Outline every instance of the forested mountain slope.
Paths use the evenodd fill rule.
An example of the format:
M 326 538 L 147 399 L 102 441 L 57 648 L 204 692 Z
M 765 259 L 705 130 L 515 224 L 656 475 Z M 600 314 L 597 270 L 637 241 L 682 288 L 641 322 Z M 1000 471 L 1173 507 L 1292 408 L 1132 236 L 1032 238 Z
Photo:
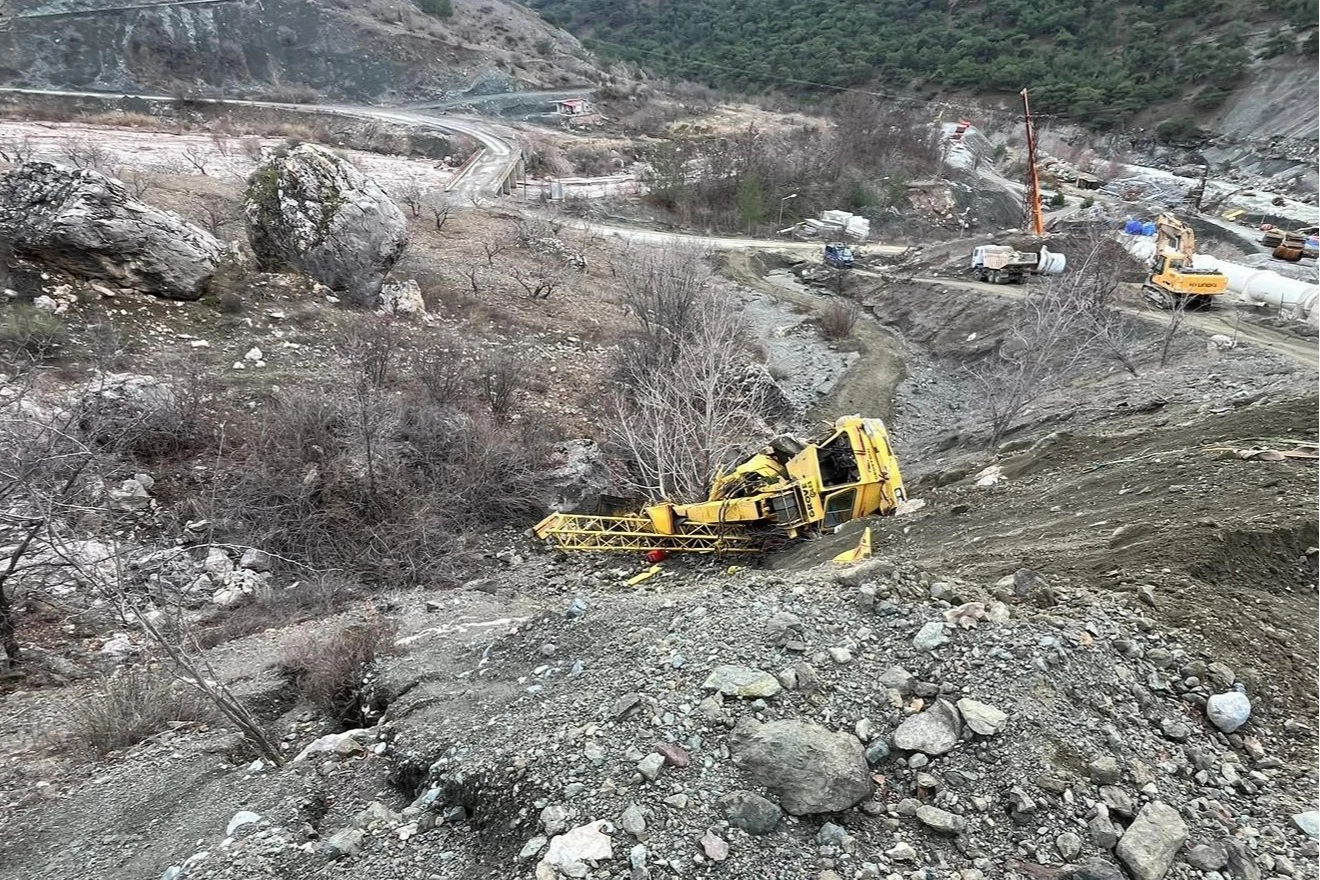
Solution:
M 1028 86 L 1040 111 L 1064 114 L 1100 126 L 1124 123 L 1155 104 L 1185 104 L 1187 113 L 1209 114 L 1222 104 L 1260 58 L 1295 56 L 1298 75 L 1315 79 L 1317 0 L 1285 0 L 1264 6 L 1232 0 L 990 0 L 968 3 L 957 0 L 535 0 L 534 5 L 551 21 L 572 30 L 603 54 L 625 58 L 667 75 L 749 90 L 875 85 L 929 92 L 952 89 L 1011 93 Z

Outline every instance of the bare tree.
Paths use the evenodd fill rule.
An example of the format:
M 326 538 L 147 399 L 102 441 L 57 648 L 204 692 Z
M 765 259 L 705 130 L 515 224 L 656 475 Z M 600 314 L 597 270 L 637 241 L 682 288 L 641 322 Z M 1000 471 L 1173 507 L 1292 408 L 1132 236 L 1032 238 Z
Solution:
M 66 160 L 76 168 L 89 170 L 104 171 L 110 167 L 112 156 L 111 152 L 102 144 L 98 141 L 90 138 L 70 138 L 63 146 L 61 154 Z
M 614 397 L 614 419 L 606 426 L 611 442 L 628 456 L 633 486 L 652 500 L 692 501 L 705 498 L 715 474 L 737 456 L 749 441 L 760 433 L 765 402 L 761 386 L 747 382 L 750 362 L 742 317 L 723 300 L 704 292 L 689 307 L 690 326 L 671 358 L 644 369 L 635 364 L 622 390 Z
M 214 236 L 219 237 L 224 229 L 237 221 L 237 212 L 231 202 L 223 196 L 211 192 L 200 196 L 198 203 L 198 209 L 202 217 L 204 227 Z
M 430 209 L 433 216 L 436 231 L 441 231 L 449 218 L 450 214 L 450 210 L 449 206 L 440 206 L 432 205 Z
M 563 285 L 563 279 L 557 272 L 540 269 L 530 272 L 515 268 L 511 274 L 514 279 L 524 291 L 528 299 L 547 299 Z
M 13 164 L 21 164 L 31 160 L 36 155 L 36 148 L 31 135 L 25 134 L 20 136 L 8 137 L 0 140 L 0 160 Z
M 1161 337 L 1160 352 L 1160 367 L 1167 366 L 1173 353 L 1173 345 L 1182 330 L 1189 300 L 1187 297 L 1169 297 L 1167 303 L 1168 320 L 1165 324 Z
M 486 239 L 482 241 L 482 247 L 486 257 L 486 263 L 488 267 L 494 267 L 494 257 L 508 249 L 513 245 L 510 241 L 502 239 L 498 240 L 490 239 Z
M 400 200 L 409 210 L 413 218 L 419 218 L 423 207 L 423 194 L 421 188 L 416 179 L 411 178 L 406 181 L 400 193 Z
M 622 286 L 618 303 L 634 322 L 634 328 L 624 342 L 625 359 L 644 371 L 663 365 L 671 365 L 676 362 L 689 336 L 694 332 L 700 312 L 713 289 L 714 279 L 708 265 L 709 253 L 695 248 L 673 247 L 629 259 L 614 270 Z
M 1141 333 L 1138 324 L 1120 309 L 1121 281 L 1119 268 L 1126 256 L 1120 245 L 1101 232 L 1097 231 L 1089 237 L 1082 240 L 1082 247 L 1077 249 L 1068 274 L 1055 285 L 1063 295 L 1070 297 L 1081 312 L 1092 340 L 1102 352 L 1115 359 L 1132 376 L 1138 376 L 1137 359 L 1141 344 Z
M 468 266 L 462 271 L 468 281 L 471 293 L 475 297 L 480 295 L 480 275 L 481 267 L 475 263 Z
M 237 143 L 236 139 L 220 131 L 212 132 L 211 141 L 217 154 L 223 158 L 228 159 L 234 155 Z
M 210 158 L 206 150 L 202 146 L 194 144 L 187 147 L 182 151 L 181 156 L 186 163 L 201 175 L 208 176 L 207 165 Z
M 1035 401 L 1060 387 L 1075 375 L 1075 369 L 1092 353 L 1094 335 L 1085 311 L 1065 283 L 1046 285 L 1041 292 L 1024 299 L 1015 307 L 1010 330 L 996 352 L 984 363 L 969 370 L 970 376 L 983 392 L 980 396 L 990 428 L 988 446 L 995 447 L 1019 415 Z
M 115 171 L 116 178 L 121 181 L 132 195 L 139 200 L 143 200 L 154 187 L 154 183 L 149 176 L 143 173 L 122 166 Z

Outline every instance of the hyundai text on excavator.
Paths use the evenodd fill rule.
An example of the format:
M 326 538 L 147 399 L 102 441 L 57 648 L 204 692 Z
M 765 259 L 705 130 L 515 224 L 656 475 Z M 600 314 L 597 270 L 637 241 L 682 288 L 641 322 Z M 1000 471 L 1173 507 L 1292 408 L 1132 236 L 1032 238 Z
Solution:
M 563 551 L 652 551 L 710 553 L 754 553 L 772 551 L 788 541 L 811 534 L 828 533 L 850 520 L 872 515 L 893 515 L 905 497 L 901 474 L 882 420 L 855 416 L 838 419 L 831 433 L 816 443 L 805 444 L 791 438 L 779 438 L 769 446 L 715 478 L 706 501 L 685 504 L 662 501 L 621 517 L 554 513 L 533 527 L 535 535 Z
M 1218 270 L 1195 269 L 1192 264 L 1196 246 L 1195 234 L 1192 229 L 1170 214 L 1160 214 L 1155 221 L 1157 231 L 1154 254 L 1150 263 L 1151 273 L 1143 287 L 1147 299 L 1161 308 L 1172 309 L 1182 302 L 1188 308 L 1208 307 L 1216 296 L 1223 294 L 1227 289 L 1228 279 Z

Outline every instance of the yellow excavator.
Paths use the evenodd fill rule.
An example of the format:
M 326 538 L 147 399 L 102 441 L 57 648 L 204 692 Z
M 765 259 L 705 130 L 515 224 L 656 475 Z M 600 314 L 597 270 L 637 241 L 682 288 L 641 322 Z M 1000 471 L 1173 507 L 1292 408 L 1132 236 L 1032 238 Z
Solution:
M 801 536 L 831 532 L 848 521 L 871 515 L 892 515 L 905 498 L 901 474 L 882 420 L 852 416 L 837 420 L 831 432 L 818 442 L 806 444 L 791 438 L 781 438 L 714 480 L 707 500 L 688 504 L 660 502 L 631 514 L 606 516 L 554 513 L 533 527 L 535 535 L 563 551 L 685 552 L 722 554 L 770 552 Z
M 1195 234 L 1191 228 L 1170 214 L 1160 214 L 1155 222 L 1157 232 L 1154 254 L 1151 261 L 1151 273 L 1143 287 L 1147 299 L 1160 308 L 1172 309 L 1182 303 L 1189 309 L 1208 307 L 1216 296 L 1223 294 L 1227 289 L 1227 279 L 1220 271 L 1195 269 L 1192 265 L 1196 247 Z

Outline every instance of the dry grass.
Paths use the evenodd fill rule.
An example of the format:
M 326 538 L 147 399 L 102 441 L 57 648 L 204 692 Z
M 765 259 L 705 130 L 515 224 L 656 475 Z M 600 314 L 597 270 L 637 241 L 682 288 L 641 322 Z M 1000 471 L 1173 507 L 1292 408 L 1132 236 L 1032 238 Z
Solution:
M 313 577 L 292 587 L 275 591 L 269 598 L 227 609 L 217 609 L 210 617 L 199 622 L 195 635 L 201 647 L 208 648 L 270 629 L 291 626 L 327 617 L 340 611 L 358 597 L 361 590 L 345 578 L 332 574 Z
M 125 668 L 103 681 L 100 693 L 74 704 L 67 712 L 68 725 L 72 736 L 100 755 L 128 747 L 183 723 L 213 720 L 213 710 L 200 696 L 180 685 L 162 672 L 144 668 Z
M 88 124 L 121 127 L 156 129 L 164 127 L 164 123 L 159 119 L 149 114 L 137 112 L 123 111 L 110 111 L 89 116 L 85 120 Z
M 837 341 L 849 338 L 853 335 L 855 326 L 860 316 L 861 310 L 857 303 L 851 300 L 837 299 L 832 302 L 822 311 L 820 319 L 822 333 L 828 340 Z
M 341 724 L 347 729 L 366 726 L 374 722 L 385 706 L 372 692 L 367 678 L 378 658 L 392 650 L 396 624 L 373 616 L 364 621 L 349 624 L 329 635 L 307 636 L 292 643 L 286 651 L 282 665 L 283 672 L 295 683 L 302 698 L 327 717 Z

